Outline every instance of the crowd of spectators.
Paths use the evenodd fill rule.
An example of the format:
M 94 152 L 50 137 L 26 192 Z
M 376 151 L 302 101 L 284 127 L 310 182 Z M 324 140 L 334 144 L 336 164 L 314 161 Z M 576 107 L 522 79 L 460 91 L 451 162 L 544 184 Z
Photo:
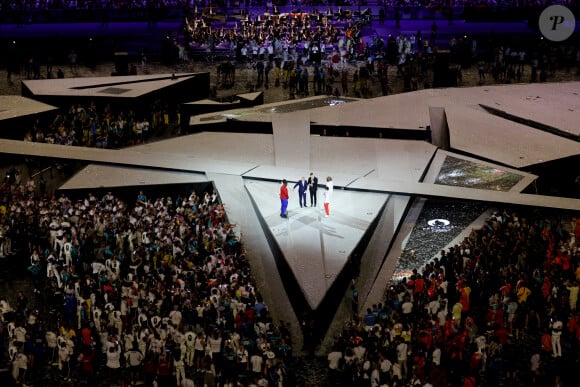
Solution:
M 126 202 L 109 191 L 100 198 L 90 193 L 79 199 L 41 195 L 35 185 L 26 183 L 10 173 L 2 184 L 0 198 L 2 251 L 17 253 L 21 260 L 29 260 L 28 268 L 34 281 L 34 294 L 18 293 L 16 301 L 5 298 L 0 299 L 0 331 L 5 333 L 0 342 L 0 354 L 4 356 L 7 342 L 9 359 L 2 359 L 2 364 L 8 364 L 15 384 L 22 385 L 33 382 L 55 385 L 62 382 L 78 385 L 127 384 L 143 383 L 148 386 L 212 386 L 241 383 L 245 385 L 285 386 L 285 363 L 292 353 L 288 325 L 273 322 L 254 281 L 241 243 L 234 232 L 235 225 L 228 223 L 223 205 L 214 191 L 192 192 L 175 197 L 163 196 L 149 198 L 141 191 Z
M 329 56 L 340 55 L 341 60 L 355 59 L 364 54 L 365 44 L 362 38 L 362 29 L 369 20 L 359 17 L 355 18 L 351 12 L 339 7 L 336 11 L 329 8 L 325 13 L 315 10 L 311 13 L 304 12 L 294 13 L 259 13 L 251 16 L 247 15 L 239 21 L 222 23 L 211 19 L 211 15 L 196 13 L 186 18 L 185 27 L 188 33 L 190 48 L 201 49 L 213 53 L 219 49 L 225 52 L 234 52 L 238 62 L 267 59 L 271 62 L 275 58 L 300 60 L 317 63 Z
M 204 14 L 186 20 L 186 28 L 190 34 L 192 50 L 201 52 L 213 59 L 220 51 L 230 58 L 235 56 L 237 63 L 246 67 L 249 88 L 268 87 L 272 84 L 288 88 L 290 97 L 325 94 L 330 95 L 346 95 L 349 91 L 348 83 L 352 83 L 350 91 L 356 96 L 369 97 L 370 79 L 376 75 L 383 95 L 388 94 L 388 64 L 397 65 L 398 74 L 405 79 L 405 90 L 417 89 L 418 79 L 426 74 L 432 60 L 434 33 L 426 40 L 420 34 L 401 34 L 384 38 L 375 33 L 371 36 L 363 36 L 362 30 L 368 21 L 354 17 L 339 7 L 335 13 L 331 8 L 325 13 L 305 13 L 273 15 L 266 13 L 234 23 L 225 23 L 218 27 Z M 228 60 L 226 66 L 221 63 L 218 81 L 224 87 L 232 87 L 236 65 Z M 353 67 L 357 68 L 355 74 L 349 72 Z M 335 86 L 335 82 L 340 82 L 340 87 Z
M 333 349 L 327 356 L 332 385 L 389 386 L 470 386 L 484 385 L 573 386 L 577 381 L 567 376 L 580 360 L 580 312 L 576 309 L 580 277 L 580 219 L 523 210 L 519 213 L 494 213 L 482 228 L 475 230 L 461 243 L 441 252 L 440 256 L 401 280 L 394 281 L 387 286 L 384 298 L 365 310 L 358 310 L 358 297 L 356 289 L 352 288 L 353 318 L 335 341 Z
M 142 143 L 154 135 L 165 130 L 171 125 L 179 125 L 179 115 L 171 115 L 167 108 L 154 107 L 146 114 L 137 115 L 133 110 L 117 112 L 108 104 L 100 108 L 93 101 L 86 106 L 82 104 L 74 104 L 67 110 L 58 114 L 51 120 L 36 119 L 32 130 L 26 132 L 23 140 L 33 142 L 103 148 L 119 148 Z
M 480 80 L 485 80 L 485 73 L 489 72 L 496 83 L 497 82 L 512 83 L 517 82 L 528 81 L 533 83 L 538 82 L 544 82 L 553 77 L 558 69 L 563 69 L 568 73 L 572 72 L 572 68 L 576 67 L 576 74 L 580 76 L 580 49 L 572 44 L 564 44 L 556 46 L 548 45 L 543 45 L 530 53 L 523 49 L 518 49 L 506 44 L 500 46 L 495 50 L 494 55 L 490 63 L 485 63 L 482 59 L 478 64 L 478 70 L 480 74 Z M 526 69 L 529 62 L 529 73 Z
M 580 51 L 573 45 L 552 45 L 545 41 L 535 45 L 521 43 L 517 49 L 507 42 L 478 40 L 468 35 L 452 36 L 447 43 L 441 43 L 437 22 L 432 23 L 430 32 L 395 34 L 384 37 L 376 33 L 363 36 L 362 31 L 368 21 L 339 7 L 336 11 L 331 8 L 324 12 L 277 14 L 261 13 L 234 23 L 215 22 L 210 16 L 199 13 L 186 21 L 186 27 L 190 37 L 192 50 L 201 52 L 214 59 L 220 52 L 228 58 L 228 71 L 220 72 L 222 86 L 232 87 L 237 62 L 246 67 L 249 88 L 269 87 L 269 79 L 276 86 L 289 88 L 289 97 L 309 95 L 308 87 L 312 84 L 312 94 L 347 95 L 351 83 L 350 92 L 359 98 L 371 96 L 369 83 L 378 83 L 383 96 L 389 93 L 388 66 L 397 66 L 397 76 L 403 80 L 403 91 L 411 91 L 423 87 L 443 87 L 463 85 L 463 70 L 476 64 L 481 84 L 492 79 L 497 83 L 530 82 L 544 82 L 554 77 L 557 69 L 564 69 L 569 73 L 574 66 L 580 70 Z M 449 74 L 439 71 L 437 78 L 431 75 L 440 43 L 449 48 Z M 350 76 L 354 67 L 356 71 L 351 81 Z M 339 79 L 341 88 L 334 85 Z M 235 52 L 236 62 L 231 62 Z

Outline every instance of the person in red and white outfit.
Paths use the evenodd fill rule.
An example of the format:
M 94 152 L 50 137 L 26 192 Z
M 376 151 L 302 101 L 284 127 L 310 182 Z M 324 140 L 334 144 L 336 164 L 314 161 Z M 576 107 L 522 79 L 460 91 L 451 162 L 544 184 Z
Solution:
M 324 193 L 324 203 L 325 217 L 329 217 L 330 213 L 330 206 L 333 190 L 333 184 L 332 177 L 328 176 L 326 179 L 326 189 Z

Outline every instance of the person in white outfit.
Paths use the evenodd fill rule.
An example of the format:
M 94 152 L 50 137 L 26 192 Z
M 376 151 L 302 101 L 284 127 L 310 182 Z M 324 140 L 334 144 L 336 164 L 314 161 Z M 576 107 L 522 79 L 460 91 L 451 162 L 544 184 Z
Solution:
M 193 364 L 194 355 L 195 351 L 195 342 L 196 336 L 194 332 L 190 331 L 189 331 L 185 333 L 185 362 L 188 367 L 191 367 Z
M 109 327 L 115 329 L 117 333 L 117 336 L 121 336 L 122 334 L 123 323 L 122 318 L 121 312 L 119 310 L 115 310 L 109 313 Z
M 101 309 L 95 306 L 92 313 L 93 315 L 93 320 L 96 331 L 99 333 L 101 332 L 101 321 L 102 313 Z
M 186 378 L 185 373 L 185 364 L 183 355 L 181 352 L 177 351 L 174 359 L 175 373 L 176 380 L 177 384 L 177 386 L 181 386 Z
M 326 188 L 324 192 L 324 205 L 325 217 L 329 217 L 330 215 L 330 205 L 332 200 L 333 192 L 333 181 L 331 176 L 327 176 L 326 181 Z
M 106 366 L 109 371 L 110 380 L 112 381 L 119 380 L 119 374 L 121 365 L 120 364 L 120 355 L 121 353 L 120 346 L 117 344 L 110 346 L 110 347 L 106 355 Z
M 140 369 L 141 364 L 144 358 L 143 354 L 139 351 L 138 346 L 133 346 L 132 349 L 126 352 L 125 355 L 126 362 L 129 367 L 130 371 L 130 380 L 132 385 L 136 383 L 139 375 Z
M 66 345 L 66 341 L 60 341 L 58 345 L 59 369 L 61 370 L 61 374 L 63 378 L 68 379 L 70 375 L 70 359 L 72 354 L 72 350 Z
M 58 288 L 62 288 L 62 280 L 55 257 L 54 257 L 51 253 L 47 259 L 47 278 L 50 280 L 53 276 L 56 280 Z
M 405 377 L 406 377 L 408 373 L 407 361 L 408 355 L 408 344 L 404 341 L 401 340 L 397 346 L 396 348 L 397 356 L 397 362 L 400 366 L 401 372 L 404 378 Z
M 64 237 L 64 242 L 62 250 L 65 260 L 65 265 L 70 268 L 72 267 L 72 243 L 65 238 Z
M 10 353 L 10 357 L 12 360 L 12 375 L 17 384 L 24 384 L 24 380 L 25 376 L 28 366 L 28 358 L 21 350 L 17 350 L 15 353 L 14 350 Z
M 563 325 L 562 320 L 556 319 L 551 324 L 551 339 L 553 354 L 554 357 L 561 357 L 562 355 L 561 342 L 561 338 Z

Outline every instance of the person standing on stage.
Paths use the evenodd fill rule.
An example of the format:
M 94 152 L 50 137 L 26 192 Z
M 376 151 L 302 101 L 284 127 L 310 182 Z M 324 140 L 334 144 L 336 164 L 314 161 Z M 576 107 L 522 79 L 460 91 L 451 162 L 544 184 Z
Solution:
M 308 190 L 310 194 L 310 199 L 311 207 L 316 207 L 317 205 L 317 197 L 318 179 L 314 174 L 312 171 L 308 179 Z
M 330 206 L 332 194 L 333 194 L 333 181 L 331 176 L 327 176 L 326 181 L 326 189 L 324 193 L 324 203 L 325 215 L 327 218 L 330 214 L 329 206 Z
M 333 189 L 333 180 L 331 176 L 327 176 L 326 181 L 326 185 L 331 193 L 332 193 Z
M 296 183 L 293 188 L 294 189 L 299 188 L 299 203 L 301 208 L 307 206 L 306 199 L 306 194 L 308 189 L 308 185 L 306 180 L 303 176 L 300 181 L 296 182 Z
M 287 218 L 287 214 L 288 200 L 289 196 L 287 186 L 287 180 L 283 178 L 282 184 L 280 188 L 280 193 L 281 207 L 280 216 L 284 218 Z
M 329 208 L 331 200 L 332 191 L 330 190 L 328 184 L 325 189 L 324 196 L 324 205 L 325 217 L 329 217 L 330 213 L 330 209 Z

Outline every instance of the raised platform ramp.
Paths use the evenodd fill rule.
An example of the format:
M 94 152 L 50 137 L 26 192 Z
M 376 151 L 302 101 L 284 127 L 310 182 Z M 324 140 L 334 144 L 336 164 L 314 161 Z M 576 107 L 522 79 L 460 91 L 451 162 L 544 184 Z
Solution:
M 478 107 L 461 107 L 454 105 L 445 107 L 445 114 L 449 128 L 450 148 L 517 168 L 522 168 L 528 166 L 579 154 L 580 150 L 580 142 L 569 139 L 491 114 Z M 473 125 L 474 121 L 482 125 Z
M 406 181 L 384 180 L 361 178 L 347 188 L 372 191 L 375 192 L 388 192 L 396 194 L 406 194 L 416 196 L 445 198 L 463 200 L 472 200 L 477 201 L 553 208 L 568 210 L 576 210 L 580 209 L 580 199 L 566 198 L 550 196 L 497 191 L 493 191 L 486 189 L 479 189 L 460 187 L 454 187 L 436 184 L 410 182 Z
M 69 190 L 72 189 L 84 189 L 104 187 L 116 187 L 139 186 L 170 184 L 185 184 L 203 182 L 207 181 L 205 174 L 201 173 L 154 170 L 144 168 L 90 164 L 77 173 L 62 185 L 59 189 Z
M 142 150 L 137 147 L 126 150 L 114 150 L 65 146 L 0 139 L 0 153 L 81 160 L 106 164 L 146 167 L 176 171 L 203 172 L 212 172 L 239 175 L 256 179 L 279 181 L 283 178 L 296 176 L 294 181 L 307 174 L 308 170 L 292 168 L 280 168 L 272 166 L 258 166 L 253 163 L 249 163 L 192 157 L 184 153 L 158 153 L 151 149 Z M 327 173 L 333 177 L 335 186 L 362 191 L 390 193 L 418 196 L 480 201 L 575 210 L 580 209 L 580 199 L 497 191 L 440 185 L 395 179 L 381 179 L 357 175 L 333 174 L 341 169 L 340 163 L 328 167 Z M 319 178 L 326 175 L 319 173 Z
M 40 113 L 51 112 L 55 114 L 58 109 L 57 107 L 40 102 L 32 99 L 19 96 L 9 95 L 11 96 L 0 96 L 0 121 L 12 119 L 19 117 L 36 115 Z
M 18 155 L 25 155 L 63 159 L 67 159 L 112 165 L 133 166 L 176 171 L 199 172 L 216 172 L 241 175 L 257 166 L 253 163 L 248 163 L 204 158 L 172 152 L 159 152 L 138 147 L 120 150 L 80 147 L 0 139 L 0 152 Z
M 12 95 L 7 96 L 0 96 L 0 137 L 10 139 L 19 140 L 23 140 L 27 134 L 32 134 L 32 129 L 36 120 L 42 121 L 43 119 L 52 120 L 58 113 L 58 108 L 54 106 L 28 98 Z
M 112 96 L 120 98 L 133 98 L 157 91 L 173 85 L 189 81 L 197 77 L 206 77 L 207 73 L 182 73 L 174 74 L 131 75 L 104 77 L 87 77 L 60 78 L 32 80 L 22 80 L 22 88 L 35 96 L 97 97 Z
M 87 106 L 91 103 L 108 104 L 117 109 L 130 109 L 135 112 L 136 118 L 141 118 L 144 113 L 151 111 L 152 103 L 157 100 L 161 100 L 171 108 L 185 102 L 207 98 L 210 94 L 210 75 L 208 71 L 204 73 L 186 73 L 143 75 L 132 75 L 101 77 L 83 77 L 30 80 L 23 80 L 21 86 L 21 95 L 56 106 L 68 106 L 79 104 Z

